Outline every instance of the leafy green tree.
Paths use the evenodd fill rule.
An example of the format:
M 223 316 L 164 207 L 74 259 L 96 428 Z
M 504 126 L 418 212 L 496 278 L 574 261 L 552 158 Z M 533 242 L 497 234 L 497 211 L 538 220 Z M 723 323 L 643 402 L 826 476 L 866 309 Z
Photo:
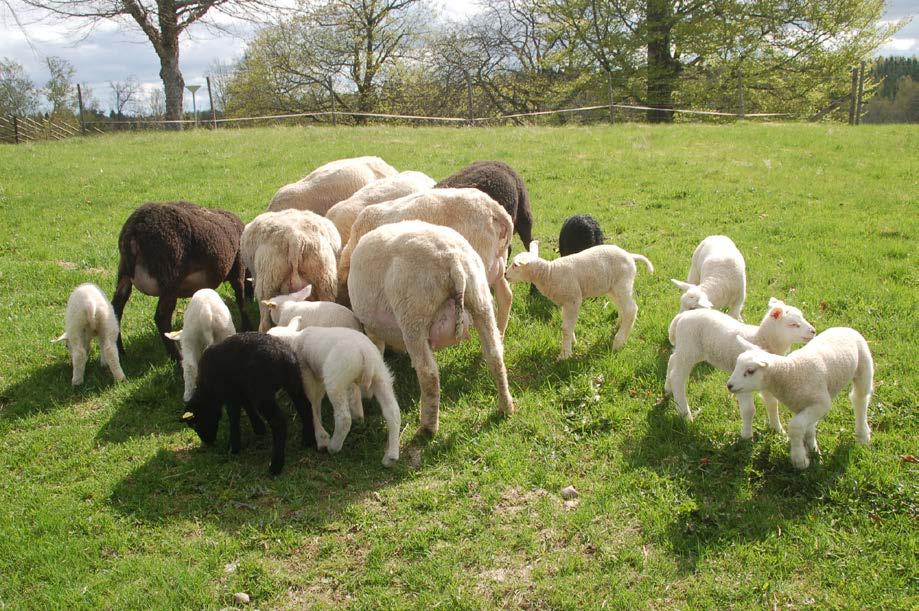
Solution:
M 75 74 L 75 69 L 66 59 L 49 55 L 46 59 L 46 64 L 50 73 L 50 77 L 45 87 L 45 95 L 52 107 L 52 115 L 72 115 L 77 106 L 75 87 L 72 81 Z
M 37 111 L 39 103 L 38 92 L 34 84 L 25 72 L 22 66 L 10 58 L 3 58 L 0 62 L 0 115 L 7 116 L 23 116 L 33 114 Z

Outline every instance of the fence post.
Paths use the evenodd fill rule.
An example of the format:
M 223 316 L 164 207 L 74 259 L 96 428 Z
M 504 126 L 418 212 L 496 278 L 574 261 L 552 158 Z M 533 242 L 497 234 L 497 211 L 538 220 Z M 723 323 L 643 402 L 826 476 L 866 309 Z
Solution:
M 82 92 L 80 84 L 76 84 L 77 91 L 80 123 L 82 135 L 86 136 L 86 131 L 84 115 L 84 106 L 82 96 Z
M 743 93 L 743 77 L 742 68 L 738 66 L 738 79 L 737 83 L 738 97 L 738 111 L 739 119 L 743 120 L 745 116 L 744 91 Z
M 849 116 L 848 124 L 855 125 L 855 119 L 857 100 L 858 76 L 858 69 L 853 67 L 851 75 L 850 101 Z
M 609 115 L 609 120 L 610 124 L 614 123 L 613 91 L 612 82 L 612 78 L 611 73 L 608 69 L 606 72 L 607 78 L 607 91 L 608 95 Z
M 20 141 L 19 136 L 18 121 L 17 117 L 13 114 L 12 120 L 14 135 L 14 143 L 18 145 Z
M 467 89 L 467 120 L 469 125 L 472 126 L 474 123 L 473 104 L 473 97 L 472 82 L 468 70 L 466 69 L 465 74 Z
M 337 126 L 337 116 L 336 103 L 334 91 L 333 86 L 333 81 L 330 76 L 328 79 L 328 85 L 331 99 L 332 111 L 332 121 L 333 127 Z
M 214 106 L 213 98 L 212 94 L 211 81 L 209 76 L 206 76 L 206 81 L 209 99 L 212 118 L 212 126 L 215 130 L 217 126 L 216 119 L 216 114 Z
M 863 59 L 860 63 L 858 82 L 857 103 L 855 117 L 855 124 L 859 126 L 861 118 L 863 103 L 863 95 L 866 63 Z

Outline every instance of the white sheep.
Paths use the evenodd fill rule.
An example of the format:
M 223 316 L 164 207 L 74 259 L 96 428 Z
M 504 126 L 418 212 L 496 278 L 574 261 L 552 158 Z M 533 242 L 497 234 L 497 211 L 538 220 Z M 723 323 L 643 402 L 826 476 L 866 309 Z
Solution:
M 503 335 L 508 323 L 513 295 L 509 284 L 504 277 L 508 249 L 513 232 L 513 223 L 510 216 L 502 206 L 482 191 L 472 188 L 439 188 L 414 194 L 367 208 L 361 212 L 352 227 L 349 240 L 342 250 L 338 268 L 339 301 L 345 296 L 352 254 L 356 246 L 365 234 L 385 224 L 408 220 L 417 220 L 452 228 L 465 238 L 482 260 L 486 271 L 487 284 L 495 289 L 496 314 L 499 332 Z
M 360 189 L 348 198 L 335 204 L 324 215 L 333 222 L 340 233 L 342 245 L 347 244 L 352 226 L 362 210 L 369 206 L 397 199 L 416 192 L 428 190 L 434 187 L 437 181 L 423 173 L 415 171 L 405 171 L 398 174 L 380 179 L 368 184 Z
M 772 297 L 769 301 L 769 307 L 759 326 L 742 323 L 720 311 L 703 309 L 681 313 L 674 317 L 669 328 L 669 339 L 674 348 L 669 360 L 664 388 L 666 393 L 672 392 L 679 414 L 691 422 L 693 418 L 686 396 L 687 382 L 694 367 L 701 362 L 706 362 L 724 371 L 732 371 L 738 356 L 744 349 L 736 338 L 741 337 L 774 354 L 785 354 L 793 344 L 806 342 L 812 339 L 817 331 L 804 317 L 800 310 Z M 752 393 L 739 393 L 738 398 L 743 425 L 740 437 L 747 439 L 752 437 L 752 424 L 755 408 Z M 770 428 L 780 434 L 784 433 L 778 414 L 778 403 L 767 391 L 762 396 L 767 409 Z
M 324 164 L 300 180 L 280 188 L 270 202 L 268 210 L 275 211 L 291 208 L 310 211 L 323 215 L 334 205 L 346 199 L 366 185 L 376 180 L 397 174 L 397 170 L 378 157 L 372 156 L 337 160 Z
M 452 229 L 419 221 L 403 221 L 382 226 L 364 235 L 354 250 L 348 289 L 354 312 L 371 338 L 377 338 L 395 349 L 408 351 L 421 388 L 420 415 L 420 433 L 435 434 L 439 426 L 440 385 L 438 367 L 432 351 L 466 339 L 470 323 L 477 328 L 483 354 L 498 388 L 499 409 L 507 415 L 514 411 L 503 358 L 503 347 L 495 319 L 491 297 L 482 260 L 462 235 Z
M 211 289 L 202 289 L 195 292 L 184 314 L 182 330 L 165 333 L 167 338 L 179 342 L 181 347 L 184 388 L 183 400 L 187 402 L 191 400 L 196 385 L 199 359 L 204 350 L 213 344 L 220 342 L 236 332 L 229 309 L 217 292 Z
M 716 235 L 707 237 L 698 245 L 693 254 L 687 282 L 683 282 L 676 279 L 670 279 L 683 293 L 680 300 L 680 312 L 701 308 L 721 309 L 727 307 L 731 317 L 742 321 L 741 314 L 745 299 L 746 282 L 744 258 L 732 240 L 726 236 Z
M 125 376 L 121 368 L 116 342 L 119 334 L 119 325 L 112 306 L 97 285 L 90 283 L 84 283 L 75 288 L 69 296 L 65 317 L 65 332 L 53 342 L 66 342 L 72 361 L 72 385 L 83 384 L 85 367 L 91 347 L 91 340 L 95 337 L 100 345 L 101 363 L 108 367 L 117 382 L 125 381 Z
M 803 469 L 809 465 L 808 451 L 819 454 L 816 436 L 816 423 L 831 410 L 833 398 L 852 381 L 850 397 L 855 417 L 855 432 L 857 441 L 864 444 L 870 443 L 870 430 L 867 419 L 867 407 L 872 393 L 874 364 L 866 339 L 855 330 L 847 327 L 836 327 L 825 330 L 804 346 L 786 356 L 772 354 L 740 337 L 739 341 L 745 349 L 738 357 L 727 387 L 732 393 L 750 393 L 757 390 L 768 391 L 795 414 L 788 425 L 791 460 L 796 468 Z
M 382 463 L 388 467 L 399 459 L 399 441 L 401 422 L 401 413 L 392 388 L 392 376 L 380 353 L 370 340 L 360 332 L 344 328 L 307 327 L 300 331 L 300 317 L 294 317 L 286 327 L 273 327 L 268 333 L 288 342 L 300 361 L 304 390 L 312 405 L 314 429 L 318 448 L 334 453 L 339 452 L 354 420 L 363 421 L 364 415 L 361 396 L 376 397 L 387 425 L 388 439 Z M 321 419 L 321 404 L 327 394 L 333 407 L 335 425 L 331 439 L 323 427 Z
M 633 286 L 636 273 L 636 261 L 642 261 L 653 275 L 654 269 L 652 263 L 644 256 L 630 253 L 614 245 L 600 245 L 551 261 L 539 258 L 538 241 L 533 241 L 530 247 L 530 251 L 516 255 L 506 274 L 511 282 L 531 282 L 543 295 L 562 308 L 562 342 L 560 360 L 571 357 L 573 344 L 576 340 L 574 330 L 581 304 L 584 299 L 606 295 L 616 304 L 620 318 L 620 325 L 613 341 L 613 349 L 617 350 L 625 344 L 637 317 L 638 307 L 633 298 Z
M 337 260 L 341 247 L 339 235 L 331 221 L 310 211 L 292 210 L 284 210 L 277 212 L 267 212 L 258 216 L 244 227 L 240 241 L 240 253 L 242 260 L 254 278 L 254 293 L 259 302 L 260 318 L 259 331 L 266 331 L 272 325 L 269 310 L 262 302 L 280 294 L 295 293 L 310 283 L 314 288 L 315 296 L 322 301 L 335 301 L 337 289 Z

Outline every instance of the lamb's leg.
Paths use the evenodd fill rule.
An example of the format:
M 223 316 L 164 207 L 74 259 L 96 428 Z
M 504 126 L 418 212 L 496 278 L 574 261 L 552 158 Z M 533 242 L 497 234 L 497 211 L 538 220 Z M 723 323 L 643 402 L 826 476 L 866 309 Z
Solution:
M 267 432 L 265 424 L 255 409 L 251 408 L 247 408 L 246 411 L 248 417 L 254 434 L 259 436 L 263 435 Z
M 857 441 L 862 444 L 870 443 L 871 432 L 867 418 L 867 408 L 872 394 L 873 376 L 873 362 L 870 358 L 870 354 L 864 355 L 860 353 L 860 362 L 853 380 L 853 385 L 849 395 L 853 408 L 855 419 L 855 433 Z M 862 351 L 867 353 L 867 347 Z
M 382 414 L 387 426 L 387 445 L 382 462 L 384 466 L 390 466 L 399 460 L 399 441 L 401 429 L 401 414 L 395 396 L 391 387 L 385 383 L 375 382 L 373 387 L 374 395 L 381 408 Z
M 103 360 L 113 375 L 116 382 L 123 382 L 126 378 L 120 364 L 116 342 L 116 337 L 112 336 L 100 341 L 100 346 Z
M 330 437 L 322 424 L 321 411 L 322 400 L 325 395 L 325 390 L 321 383 L 313 375 L 312 370 L 305 367 L 301 369 L 301 376 L 303 380 L 303 389 L 306 396 L 311 404 L 312 418 L 314 433 L 317 449 L 322 450 L 328 449 L 329 445 Z
M 571 358 L 573 345 L 576 340 L 574 332 L 581 302 L 576 301 L 571 303 L 567 303 L 562 306 L 562 345 L 559 360 Z
M 240 416 L 241 407 L 237 401 L 229 401 L 226 406 L 228 415 L 230 433 L 229 436 L 229 452 L 232 454 L 239 454 L 241 450 L 241 439 Z
M 88 357 L 88 344 L 83 336 L 68 339 L 72 362 L 72 385 L 77 386 L 83 384 L 85 368 Z
M 311 440 L 316 443 L 315 424 L 312 413 L 308 413 L 307 400 L 302 384 L 293 384 L 286 387 L 286 390 L 302 422 L 302 443 L 304 447 L 308 446 Z
M 183 400 L 186 402 L 190 401 L 196 384 L 197 372 L 197 367 L 186 358 L 182 362 L 184 386 Z
M 120 354 L 125 354 L 124 348 L 121 335 L 121 322 L 124 308 L 132 292 L 132 281 L 129 275 L 122 274 L 118 276 L 115 294 L 113 295 L 112 302 L 113 307 L 116 318 L 119 324 L 119 330 L 116 341 L 117 347 Z
M 242 331 L 249 331 L 253 328 L 246 312 L 245 301 L 245 276 L 246 270 L 238 253 L 233 266 L 228 275 L 227 280 L 233 289 L 237 305 L 239 309 L 241 325 Z
M 753 424 L 753 420 L 755 413 L 755 406 L 753 394 L 748 392 L 737 394 L 742 421 L 742 426 L 741 437 L 748 440 L 752 438 L 753 434 L 752 428 Z
M 261 303 L 262 299 L 259 299 L 259 304 L 258 304 L 260 316 L 260 320 L 259 327 L 258 331 L 265 333 L 272 327 L 272 323 L 270 315 L 270 311 L 268 307 Z
M 816 423 L 828 412 L 832 404 L 828 399 L 823 402 L 814 404 L 799 412 L 788 423 L 788 434 L 792 464 L 799 469 L 807 468 L 809 464 L 808 452 L 805 448 L 805 437 Z
M 667 378 L 679 414 L 688 421 L 693 421 L 693 415 L 689 407 L 686 395 L 686 391 L 688 379 L 696 363 L 692 362 L 681 356 L 678 352 L 674 352 L 671 356 L 668 362 L 668 369 Z
M 499 335 L 490 303 L 473 309 L 473 322 L 478 332 L 484 356 L 489 367 L 498 390 L 499 411 L 505 414 L 512 414 L 516 410 L 509 389 L 506 369 L 503 357 L 503 344 Z
M 287 426 L 286 419 L 272 397 L 261 401 L 259 405 L 259 410 L 261 414 L 268 422 L 272 432 L 272 458 L 269 468 L 269 472 L 273 475 L 277 475 L 282 471 L 285 461 L 285 450 L 287 434 Z
M 610 293 L 610 299 L 616 304 L 620 319 L 619 329 L 615 335 L 612 346 L 614 351 L 623 347 L 629 336 L 636 320 L 638 309 L 637 305 L 632 297 L 631 288 L 627 291 L 621 290 Z
M 502 266 L 501 273 L 494 286 L 497 324 L 500 335 L 503 338 L 508 325 L 513 296 L 512 290 L 504 275 L 504 267 Z
M 181 358 L 175 342 L 164 335 L 172 330 L 172 318 L 178 298 L 174 295 L 167 295 L 165 294 L 160 296 L 155 313 L 154 319 L 162 341 L 168 355 L 177 364 L 181 362 Z
M 359 386 L 355 384 L 353 387 L 349 401 L 349 407 L 352 419 L 355 422 L 362 423 L 364 420 L 364 415 L 361 391 Z
M 805 446 L 810 453 L 814 455 L 820 455 L 820 450 L 816 438 L 816 423 L 812 423 L 807 430 L 804 438 Z
M 761 391 L 761 395 L 765 404 L 769 422 L 770 429 L 780 435 L 785 435 L 785 430 L 781 422 L 779 414 L 779 403 L 777 399 L 767 391 Z
M 351 388 L 344 388 L 342 389 L 327 389 L 327 393 L 332 404 L 335 424 L 332 436 L 328 446 L 328 450 L 330 454 L 338 453 L 341 449 L 351 427 L 352 421 L 350 404 Z
M 419 433 L 433 435 L 437 433 L 439 426 L 439 413 L 440 393 L 439 370 L 427 337 L 427 333 L 407 336 L 405 340 L 406 349 L 410 356 L 412 364 L 415 369 L 421 391 Z

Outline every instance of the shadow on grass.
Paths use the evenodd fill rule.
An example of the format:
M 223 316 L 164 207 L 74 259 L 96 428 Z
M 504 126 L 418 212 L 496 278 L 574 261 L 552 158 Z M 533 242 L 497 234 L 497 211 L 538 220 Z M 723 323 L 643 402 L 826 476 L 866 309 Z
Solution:
M 635 469 L 649 468 L 670 480 L 682 482 L 694 503 L 686 511 L 674 511 L 674 518 L 666 530 L 666 535 L 684 570 L 693 571 L 698 563 L 709 551 L 747 541 L 758 541 L 775 534 L 783 524 L 800 520 L 829 494 L 846 471 L 852 446 L 850 442 L 841 442 L 831 454 L 812 458 L 812 466 L 803 472 L 795 470 L 789 459 L 787 442 L 772 434 L 759 435 L 751 441 L 742 440 L 736 434 L 721 440 L 711 439 L 700 434 L 696 425 L 683 421 L 668 401 L 656 404 L 647 414 L 647 434 L 636 443 L 629 441 L 622 446 L 629 466 Z

